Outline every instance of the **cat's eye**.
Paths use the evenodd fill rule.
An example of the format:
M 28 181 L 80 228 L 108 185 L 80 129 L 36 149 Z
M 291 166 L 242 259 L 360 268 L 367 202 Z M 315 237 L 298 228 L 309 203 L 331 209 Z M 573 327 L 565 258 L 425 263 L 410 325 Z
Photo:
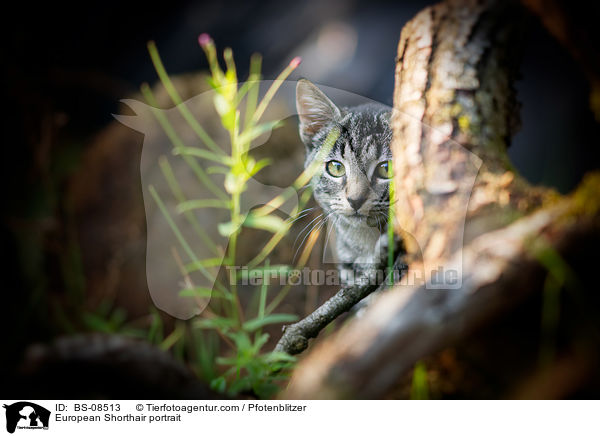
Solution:
M 392 176 L 391 171 L 391 161 L 385 161 L 378 164 L 375 170 L 375 175 L 380 178 L 387 179 L 388 179 Z
M 331 176 L 336 177 L 340 177 L 344 176 L 345 172 L 345 168 L 343 164 L 342 163 L 338 161 L 333 160 L 328 162 L 327 161 L 326 168 L 327 171 Z

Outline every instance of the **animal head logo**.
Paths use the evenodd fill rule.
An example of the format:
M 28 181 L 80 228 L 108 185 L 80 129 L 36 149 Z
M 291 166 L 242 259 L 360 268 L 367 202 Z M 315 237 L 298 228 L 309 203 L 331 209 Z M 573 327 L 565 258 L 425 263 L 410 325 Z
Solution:
M 189 119 L 193 117 L 227 155 L 229 141 L 213 106 L 216 92 L 210 89 L 170 109 L 158 109 L 134 99 L 121 100 L 135 115 L 115 115 L 116 119 L 125 125 L 144 134 L 140 171 L 147 227 L 146 271 L 148 286 L 154 305 L 178 319 L 188 319 L 204 310 L 210 301 L 210 292 L 221 267 L 228 243 L 228 236 L 234 229 L 226 224 L 229 220 L 229 211 L 219 203 L 228 199 L 222 195 L 226 176 L 219 169 L 214 155 L 203 153 L 204 157 L 184 155 L 180 150 L 200 146 L 207 150 Z M 263 121 L 296 121 L 290 118 L 298 114 L 295 102 L 297 81 L 284 81 L 279 89 L 277 96 L 264 114 Z M 266 203 L 291 187 L 263 183 L 254 177 L 249 177 L 243 193 L 239 211 L 244 214 L 253 208 Z M 327 87 L 319 88 L 340 107 L 349 107 L 373 102 L 368 99 L 346 91 Z M 441 134 L 453 150 L 470 155 L 465 161 L 471 168 L 473 183 L 479 167 L 477 158 L 464 147 Z M 206 298 L 197 299 L 193 305 L 182 291 L 191 287 L 205 291 Z M 299 201 L 297 195 L 279 206 L 280 212 L 289 216 Z M 271 137 L 272 131 L 263 132 L 252 141 L 251 149 L 264 145 Z M 285 151 L 291 155 L 298 150 L 304 151 L 297 133 L 293 150 Z M 393 113 L 392 118 L 402 116 L 423 128 L 421 121 L 404 114 Z M 263 94 L 273 81 L 260 81 L 260 89 Z M 190 207 L 182 209 L 180 204 L 183 199 L 197 200 L 197 204 L 187 202 Z M 467 197 L 464 201 L 465 217 L 468 203 Z
M 48 429 L 50 416 L 51 412 L 43 407 L 31 402 L 21 401 L 23 402 L 17 402 L 10 405 L 4 405 L 6 417 L 6 428 L 9 433 L 14 433 L 17 428 L 32 429 Z

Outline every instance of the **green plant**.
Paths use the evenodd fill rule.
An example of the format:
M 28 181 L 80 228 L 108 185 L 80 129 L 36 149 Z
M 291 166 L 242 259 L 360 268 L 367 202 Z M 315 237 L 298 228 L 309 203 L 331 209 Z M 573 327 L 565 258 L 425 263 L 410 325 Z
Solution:
M 213 270 L 216 266 L 231 267 L 236 266 L 238 240 L 243 226 L 271 232 L 272 236 L 248 264 L 248 271 L 276 271 L 280 273 L 292 269 L 285 265 L 270 265 L 269 256 L 291 227 L 293 221 L 280 218 L 274 212 L 309 182 L 321 168 L 318 164 L 309 166 L 288 189 L 259 208 L 243 213 L 240 206 L 247 182 L 270 163 L 269 159 L 255 160 L 249 153 L 252 141 L 264 133 L 281 126 L 279 121 L 261 122 L 261 118 L 282 83 L 300 63 L 299 57 L 292 60 L 259 101 L 259 87 L 261 60 L 257 54 L 252 57 L 249 78 L 244 84 L 239 83 L 231 48 L 224 51 L 225 71 L 219 65 L 215 45 L 209 36 L 204 34 L 198 39 L 211 67 L 209 82 L 214 92 L 214 107 L 229 138 L 228 147 L 222 147 L 209 136 L 187 107 L 167 74 L 154 43 L 148 45 L 151 58 L 161 81 L 176 107 L 198 137 L 203 146 L 185 146 L 165 115 L 156 108 L 157 102 L 149 85 L 142 85 L 142 93 L 173 146 L 173 153 L 183 159 L 196 175 L 197 179 L 215 197 L 203 199 L 187 199 L 166 157 L 160 158 L 158 163 L 170 190 L 177 202 L 177 209 L 196 230 L 203 244 L 210 248 L 216 257 L 201 259 L 195 254 L 192 244 L 186 240 L 158 192 L 152 185 L 147 188 L 177 240 L 170 254 L 179 266 L 185 286 L 180 295 L 201 301 L 210 298 L 215 303 L 204 309 L 198 319 L 178 323 L 166 338 L 158 314 L 154 313 L 147 339 L 166 350 L 173 349 L 175 355 L 187 361 L 216 391 L 233 395 L 243 392 L 252 392 L 260 398 L 270 397 L 278 390 L 278 383 L 284 380 L 295 359 L 285 353 L 263 351 L 270 335 L 262 331 L 266 325 L 295 321 L 296 315 L 275 312 L 291 287 L 286 286 L 268 303 L 268 280 L 257 288 L 258 310 L 252 314 L 241 306 L 235 279 L 224 284 Z M 193 209 L 213 207 L 225 209 L 229 212 L 229 220 L 218 225 L 218 232 L 230 241 L 224 253 L 195 221 Z M 216 285 L 211 289 L 195 286 L 189 275 L 197 271 Z M 292 216 L 299 215 L 313 193 L 307 188 L 301 195 Z M 328 152 L 340 133 L 334 128 L 321 152 Z M 225 175 L 223 186 L 217 186 L 207 175 L 209 171 Z M 315 241 L 306 245 L 297 267 L 303 267 Z M 210 162 L 212 166 L 206 170 L 198 163 L 202 160 Z M 179 254 L 179 248 L 191 261 L 185 264 Z
M 570 290 L 575 297 L 581 287 L 576 274 L 559 252 L 555 250 L 543 235 L 529 241 L 528 249 L 533 256 L 546 270 L 546 275 L 543 286 L 541 316 L 541 339 L 538 360 L 541 367 L 546 367 L 555 360 L 557 351 L 557 341 L 561 312 L 561 302 L 563 290 Z
M 420 400 L 424 400 L 429 399 L 429 388 L 427 372 L 424 362 L 419 361 L 415 365 L 413 373 L 410 396 L 411 399 Z

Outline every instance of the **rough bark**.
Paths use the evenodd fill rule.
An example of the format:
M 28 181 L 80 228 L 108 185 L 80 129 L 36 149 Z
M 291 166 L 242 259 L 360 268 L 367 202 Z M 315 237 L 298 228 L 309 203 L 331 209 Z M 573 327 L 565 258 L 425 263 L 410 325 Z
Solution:
M 518 107 L 512 85 L 515 73 L 516 49 L 520 32 L 514 16 L 519 10 L 514 2 L 492 1 L 451 0 L 423 10 L 403 29 L 398 49 L 393 123 L 394 133 L 393 147 L 396 188 L 396 230 L 403 237 L 409 257 L 408 278 L 414 271 L 424 271 L 423 281 L 407 286 L 399 284 L 369 308 L 365 317 L 354 321 L 314 349 L 299 365 L 284 396 L 290 398 L 377 398 L 389 392 L 401 376 L 411 369 L 417 361 L 443 348 L 514 306 L 531 294 L 541 291 L 544 278 L 549 272 L 538 262 L 539 251 L 549 249 L 560 254 L 571 245 L 600 234 L 598 201 L 595 193 L 600 185 L 600 176 L 590 176 L 574 195 L 562 199 L 553 191 L 531 186 L 512 170 L 506 151 L 511 137 L 518 125 Z M 462 281 L 456 288 L 447 284 L 432 290 L 434 275 L 440 269 L 458 269 Z
M 395 138 L 393 143 L 396 196 L 397 232 L 404 236 L 408 251 L 414 255 L 422 253 L 423 261 L 434 264 L 445 259 L 462 245 L 462 233 L 466 214 L 471 228 L 464 228 L 467 242 L 472 236 L 504 225 L 518 214 L 524 214 L 538 207 L 547 193 L 542 190 L 533 190 L 517 175 L 513 173 L 506 152 L 511 136 L 519 125 L 517 104 L 513 84 L 518 56 L 517 39 L 521 32 L 516 19 L 521 14 L 512 2 L 445 1 L 422 12 L 403 28 L 398 50 L 393 125 Z

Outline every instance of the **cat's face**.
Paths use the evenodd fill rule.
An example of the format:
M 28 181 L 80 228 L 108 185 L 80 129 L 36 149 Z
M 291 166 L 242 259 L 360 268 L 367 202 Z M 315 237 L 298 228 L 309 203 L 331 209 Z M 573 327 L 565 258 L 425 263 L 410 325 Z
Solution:
M 312 182 L 315 198 L 324 211 L 342 223 L 350 226 L 367 225 L 381 228 L 387 219 L 389 200 L 389 180 L 391 169 L 391 152 L 389 147 L 392 135 L 389 124 L 390 110 L 382 105 L 367 105 L 341 109 L 336 106 L 314 85 L 308 81 L 300 80 L 297 87 L 297 105 L 300 121 L 300 135 L 307 148 L 306 166 L 316 159 L 322 159 L 323 171 Z M 321 157 L 318 153 L 327 135 L 333 127 L 338 127 L 340 135 L 328 155 Z

